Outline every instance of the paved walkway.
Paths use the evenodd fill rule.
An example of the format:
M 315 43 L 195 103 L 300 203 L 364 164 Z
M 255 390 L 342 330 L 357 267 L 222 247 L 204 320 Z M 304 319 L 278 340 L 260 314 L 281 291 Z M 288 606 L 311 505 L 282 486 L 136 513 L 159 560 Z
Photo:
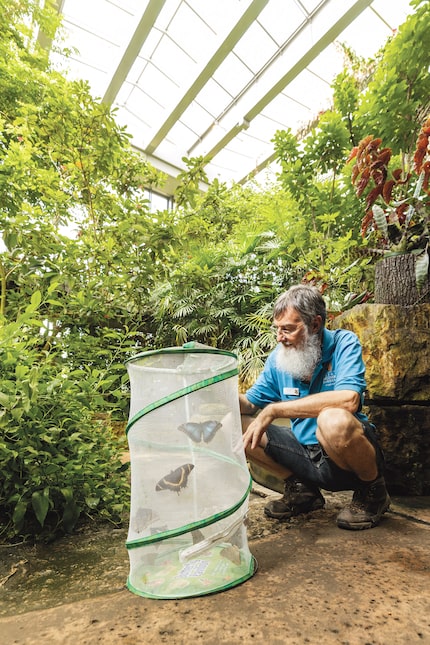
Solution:
M 258 562 L 258 572 L 245 583 L 222 593 L 181 600 L 153 600 L 136 596 L 124 588 L 128 567 L 128 556 L 124 547 L 124 533 L 112 531 L 102 555 L 94 546 L 94 541 L 87 539 L 77 547 L 72 538 L 51 547 L 39 569 L 41 554 L 34 551 L 18 562 L 18 551 L 11 552 L 18 568 L 2 578 L 0 590 L 0 645 L 54 645 L 137 644 L 206 645 L 253 643 L 260 645 L 430 645 L 430 498 L 395 498 L 391 510 L 376 529 L 356 532 L 340 530 L 335 526 L 335 517 L 345 499 L 345 494 L 327 494 L 326 508 L 299 520 L 282 524 L 263 518 L 262 509 L 270 492 L 257 486 L 250 499 L 250 548 Z M 65 558 L 62 571 L 61 556 L 74 550 L 77 554 L 73 565 Z M 35 587 L 38 575 L 43 584 Z

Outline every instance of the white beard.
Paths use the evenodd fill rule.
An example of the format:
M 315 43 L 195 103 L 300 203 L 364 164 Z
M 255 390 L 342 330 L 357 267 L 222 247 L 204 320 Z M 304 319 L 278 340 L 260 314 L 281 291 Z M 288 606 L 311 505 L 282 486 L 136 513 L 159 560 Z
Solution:
M 309 334 L 306 330 L 306 336 L 303 345 L 297 348 L 291 346 L 285 347 L 281 342 L 279 344 L 276 356 L 276 365 L 279 370 L 287 372 L 294 378 L 303 381 L 309 380 L 317 364 L 321 357 L 321 340 L 318 334 Z

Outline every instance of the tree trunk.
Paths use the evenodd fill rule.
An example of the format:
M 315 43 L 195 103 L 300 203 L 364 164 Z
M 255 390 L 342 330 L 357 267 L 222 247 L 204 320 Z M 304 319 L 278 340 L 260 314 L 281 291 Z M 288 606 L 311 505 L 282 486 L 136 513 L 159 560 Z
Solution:
M 384 304 L 394 304 L 407 306 L 426 303 L 430 302 L 430 285 L 428 275 L 426 281 L 418 293 L 415 275 L 415 256 L 411 254 L 400 254 L 384 258 L 376 263 L 375 268 L 375 292 L 374 297 L 375 303 Z

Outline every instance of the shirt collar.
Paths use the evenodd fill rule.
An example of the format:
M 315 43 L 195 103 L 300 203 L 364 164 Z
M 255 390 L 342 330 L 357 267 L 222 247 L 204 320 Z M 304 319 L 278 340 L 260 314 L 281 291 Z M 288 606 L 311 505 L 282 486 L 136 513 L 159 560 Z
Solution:
M 322 347 L 322 351 L 321 362 L 324 363 L 329 362 L 331 358 L 333 353 L 334 343 L 334 339 L 332 334 L 325 328 L 323 330 Z
M 327 366 L 330 362 L 332 356 L 334 345 L 334 340 L 331 333 L 324 328 L 323 330 L 322 343 L 322 353 L 321 358 L 315 368 L 311 379 L 310 386 L 310 391 L 315 387 L 315 383 L 319 383 L 321 376 L 327 368 Z

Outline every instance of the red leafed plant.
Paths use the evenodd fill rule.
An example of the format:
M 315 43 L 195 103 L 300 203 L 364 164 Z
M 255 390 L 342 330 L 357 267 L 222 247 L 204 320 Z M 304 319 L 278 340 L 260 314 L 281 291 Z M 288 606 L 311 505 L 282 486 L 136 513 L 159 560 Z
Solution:
M 429 241 L 430 195 L 429 183 L 430 173 L 430 116 L 423 125 L 419 133 L 412 162 L 412 168 L 408 169 L 406 160 L 403 167 L 390 170 L 389 165 L 393 151 L 389 147 L 381 148 L 381 140 L 370 135 L 361 140 L 358 146 L 353 148 L 347 161 L 356 160 L 352 173 L 351 180 L 356 189 L 356 195 L 364 200 L 365 213 L 361 223 L 361 235 L 371 237 L 383 254 L 404 253 L 412 253 L 416 255 L 416 272 L 418 285 L 422 285 L 428 273 L 429 267 Z

